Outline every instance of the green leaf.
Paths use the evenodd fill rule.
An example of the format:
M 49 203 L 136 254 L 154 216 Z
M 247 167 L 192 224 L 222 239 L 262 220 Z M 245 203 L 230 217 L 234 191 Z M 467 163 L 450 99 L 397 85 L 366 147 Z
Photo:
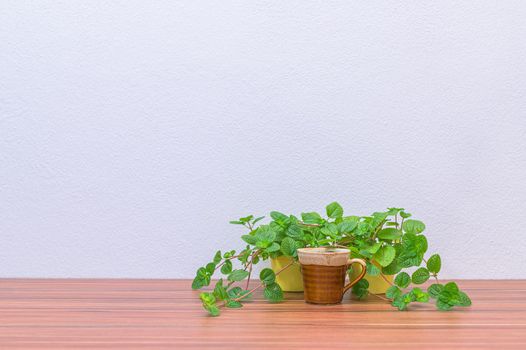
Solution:
M 402 268 L 407 268 L 420 265 L 420 261 L 419 257 L 416 256 L 416 253 L 412 252 L 410 252 L 402 251 L 399 257 L 398 258 L 398 265 Z
M 401 217 L 405 219 L 410 217 L 411 215 L 412 214 L 402 211 L 401 210 L 400 215 Z
M 406 304 L 410 304 L 412 302 L 416 301 L 416 296 L 411 292 L 409 292 L 402 295 L 403 300 Z
M 371 246 L 366 248 L 366 250 L 372 254 L 376 253 L 380 248 L 382 245 L 382 243 L 380 242 L 376 242 Z
M 291 224 L 288 228 L 286 234 L 288 236 L 296 240 L 303 240 L 304 238 L 304 233 L 300 226 L 299 226 L 295 224 Z
M 220 250 L 218 250 L 215 255 L 213 259 L 213 261 L 216 265 L 217 264 L 222 260 L 222 255 Z
M 268 253 L 270 253 L 275 252 L 280 250 L 280 245 L 278 243 L 274 242 L 273 242 L 271 246 L 268 247 L 264 250 Z
M 343 210 L 342 206 L 338 203 L 337 202 L 333 202 L 326 206 L 326 212 L 328 217 L 336 219 L 337 218 L 341 218 L 343 215 Z
M 277 234 L 275 230 L 274 230 L 269 226 L 264 225 L 266 226 L 260 226 L 257 230 L 255 235 L 259 242 L 260 241 L 272 243 L 275 239 Z
M 223 285 L 223 281 L 222 279 L 218 279 L 220 280 L 216 283 L 213 294 L 218 300 L 224 300 L 229 298 L 227 297 L 229 297 L 227 292 Z
M 225 303 L 225 305 L 226 307 L 231 308 L 241 308 L 242 306 L 242 304 L 238 301 L 230 300 Z
M 203 305 L 204 308 L 208 311 L 210 315 L 215 317 L 220 315 L 220 311 L 218 307 L 215 305 Z
M 281 287 L 276 283 L 266 284 L 264 291 L 263 292 L 265 298 L 271 302 L 278 302 L 282 300 L 283 300 L 283 293 Z
M 338 235 L 338 227 L 337 225 L 333 223 L 330 223 L 320 229 L 320 232 L 324 235 L 332 238 L 336 238 Z
M 223 258 L 227 259 L 235 255 L 236 251 L 234 250 L 230 250 L 232 251 L 225 252 L 223 256 Z
M 271 241 L 261 240 L 256 243 L 256 247 L 259 248 L 263 249 L 271 246 L 272 244 L 272 242 Z
M 371 226 L 366 222 L 359 222 L 357 228 L 356 228 L 354 233 L 355 235 L 360 237 L 367 236 L 369 235 L 371 230 Z
M 405 288 L 410 285 L 411 279 L 408 273 L 404 272 L 400 272 L 395 278 L 394 283 L 398 286 L 402 288 Z
M 365 279 L 363 279 L 358 282 L 352 287 L 352 294 L 356 296 L 360 300 L 365 298 L 367 297 L 369 293 L 368 289 L 369 287 L 369 282 Z
M 281 252 L 286 256 L 295 256 L 296 254 L 297 249 L 297 245 L 295 240 L 289 237 L 285 237 L 281 243 Z
M 402 268 L 398 265 L 396 258 L 392 263 L 387 266 L 382 268 L 382 273 L 386 275 L 394 275 L 401 271 Z
M 438 309 L 445 311 L 450 310 L 453 306 L 446 302 L 439 299 L 437 299 L 436 305 Z
M 203 307 L 213 316 L 217 316 L 221 313 L 215 303 L 216 299 L 212 293 L 205 292 L 200 294 L 200 298 L 202 302 Z
M 216 264 L 212 263 L 208 263 L 205 268 L 206 268 L 207 273 L 211 275 L 213 274 L 215 270 Z
M 239 269 L 231 272 L 228 276 L 228 280 L 232 282 L 237 281 L 241 281 L 247 277 L 248 277 L 249 273 L 248 272 L 244 270 Z
M 391 208 L 387 208 L 388 210 L 388 215 L 394 216 L 395 215 L 399 212 L 404 210 L 404 208 L 397 208 L 393 207 Z
M 253 235 L 245 235 L 241 236 L 242 240 L 251 245 L 255 245 L 257 242 L 257 238 Z
M 444 288 L 445 287 L 441 284 L 435 284 L 437 283 L 430 285 L 427 290 L 430 296 L 430 297 L 435 299 L 438 298 L 438 297 Z
M 398 257 L 398 264 L 404 268 L 415 266 L 419 266 L 422 261 L 424 253 L 427 249 L 427 241 L 425 237 L 410 233 L 407 233 L 403 235 L 402 247 Z
M 448 310 L 455 306 L 467 306 L 471 305 L 471 301 L 465 293 L 460 291 L 457 285 L 453 282 L 448 282 L 443 288 L 440 292 L 437 299 L 437 307 L 442 310 Z
M 204 267 L 200 267 L 197 271 L 195 279 L 193 280 L 192 287 L 194 289 L 199 289 L 203 287 L 204 286 L 208 286 L 210 283 L 211 276 L 209 272 Z
M 388 212 L 376 212 L 372 214 L 372 218 L 371 225 L 375 228 L 384 223 L 387 218 L 389 214 Z
M 240 252 L 238 259 L 238 260 L 244 264 L 246 264 L 248 260 L 252 253 L 252 249 L 247 245 L 246 249 Z
M 338 225 L 338 231 L 341 233 L 349 233 L 353 231 L 356 227 L 358 224 L 358 222 L 356 221 L 345 220 L 339 224 Z
M 277 234 L 276 230 L 275 230 L 271 227 L 267 225 L 264 225 L 259 227 L 256 231 L 255 235 L 257 239 L 256 246 L 256 247 L 261 248 L 265 248 L 270 247 L 276 238 Z
M 264 268 L 260 273 L 260 279 L 262 283 L 267 284 L 271 284 L 275 282 L 275 274 L 273 270 L 269 268 Z
M 221 267 L 221 273 L 226 275 L 232 272 L 232 268 L 233 266 L 231 261 L 229 260 L 227 260 Z
M 241 287 L 237 286 L 229 290 L 228 289 L 228 294 L 231 299 L 235 299 L 245 295 L 247 295 L 248 291 L 247 290 L 243 290 Z M 246 296 L 242 298 L 245 299 L 249 297 L 250 296 Z
M 438 254 L 434 254 L 428 259 L 427 263 L 427 267 L 430 272 L 435 274 L 439 272 L 441 268 L 441 259 L 439 255 Z
M 410 293 L 412 294 L 415 300 L 415 301 L 425 303 L 429 301 L 429 294 L 421 289 L 419 288 L 414 288 Z
M 425 268 L 423 267 L 421 267 L 414 271 L 412 275 L 412 279 L 413 283 L 417 284 L 421 284 L 427 281 L 430 277 L 429 271 Z
M 392 304 L 393 306 L 398 308 L 398 310 L 402 311 L 407 309 L 407 304 L 404 300 L 404 296 L 397 296 L 392 302 Z
M 205 280 L 200 276 L 196 276 L 198 277 L 195 277 L 192 283 L 192 289 L 195 290 L 199 289 L 206 285 L 205 282 Z
M 415 247 L 417 252 L 423 257 L 424 253 L 427 251 L 428 247 L 427 239 L 425 236 L 421 235 L 417 236 L 416 235 L 415 243 Z
M 245 223 L 249 222 L 253 219 L 253 215 L 248 215 L 250 216 L 244 217 L 239 219 L 240 222 Z
M 394 247 L 388 245 L 380 248 L 374 255 L 374 259 L 382 266 L 388 266 L 394 259 L 396 255 L 396 251 Z
M 448 292 L 454 293 L 458 293 L 459 291 L 458 285 L 454 282 L 449 282 L 444 286 L 444 290 Z
M 371 253 L 367 250 L 361 250 L 360 249 L 359 254 L 366 258 L 371 259 L 373 255 L 372 253 Z
M 260 216 L 262 217 L 259 217 L 255 219 L 252 221 L 252 225 L 256 224 L 256 223 L 265 218 L 265 216 Z
M 204 293 L 200 293 L 199 298 L 200 296 L 201 301 L 206 304 L 214 304 L 216 301 L 216 299 L 212 293 L 208 292 L 202 292 Z
M 425 229 L 425 225 L 422 221 L 410 219 L 403 222 L 403 230 L 408 233 L 418 234 L 424 231 Z
M 366 262 L 367 270 L 367 274 L 371 276 L 377 276 L 381 273 L 380 272 L 379 268 L 375 265 L 368 261 Z
M 311 212 L 307 213 L 303 213 L 301 214 L 302 220 L 304 223 L 309 224 L 319 224 L 323 223 L 324 220 L 323 219 L 318 213 L 314 212 Z
M 244 223 L 240 221 L 229 221 L 230 224 L 241 225 L 245 224 Z
M 465 307 L 473 305 L 471 300 L 467 294 L 461 291 L 459 293 L 459 302 L 456 304 L 459 306 Z
M 401 296 L 402 293 L 400 289 L 396 286 L 390 286 L 386 292 L 386 297 L 391 299 L 395 299 L 400 296 Z
M 286 215 L 282 213 L 276 211 L 272 211 L 270 214 L 271 218 L 277 222 L 281 223 L 285 223 L 289 221 L 289 217 Z
M 395 228 L 386 228 L 381 230 L 380 230 L 377 235 L 378 239 L 392 240 L 396 240 L 402 237 L 402 232 L 399 230 Z

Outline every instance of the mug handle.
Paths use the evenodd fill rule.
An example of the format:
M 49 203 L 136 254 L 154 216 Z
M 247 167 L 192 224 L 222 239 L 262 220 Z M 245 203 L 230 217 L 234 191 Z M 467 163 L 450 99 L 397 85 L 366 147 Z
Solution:
M 353 263 L 357 263 L 361 265 L 362 269 L 359 276 L 353 281 L 350 282 L 346 285 L 345 286 L 343 290 L 343 293 L 347 292 L 347 291 L 364 277 L 366 273 L 366 264 L 365 260 L 357 258 L 353 258 L 348 260 L 347 265 L 348 266 L 352 265 Z

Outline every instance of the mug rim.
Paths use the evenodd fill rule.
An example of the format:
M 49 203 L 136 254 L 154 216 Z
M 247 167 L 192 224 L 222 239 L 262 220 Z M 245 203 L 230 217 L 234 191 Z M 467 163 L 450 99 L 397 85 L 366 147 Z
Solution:
M 350 249 L 344 248 L 340 248 L 322 247 L 308 247 L 306 248 L 301 248 L 297 249 L 298 252 L 306 254 L 339 254 L 343 253 L 348 254 L 350 253 Z

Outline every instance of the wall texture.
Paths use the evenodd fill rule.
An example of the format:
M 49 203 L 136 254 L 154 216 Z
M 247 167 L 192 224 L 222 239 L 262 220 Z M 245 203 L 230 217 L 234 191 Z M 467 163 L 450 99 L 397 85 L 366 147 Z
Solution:
M 323 210 L 324 204 L 338 199 L 350 213 L 365 214 L 391 206 L 402 206 L 427 223 L 431 251 L 442 253 L 445 277 L 482 278 L 526 278 L 526 241 L 521 222 L 526 216 L 526 4 L 520 1 L 360 2 L 336 1 L 1 1 L 0 8 L 0 277 L 192 277 L 196 268 L 210 259 L 216 248 L 239 247 L 240 228 L 227 224 L 230 219 L 249 214 L 265 214 L 273 209 L 295 213 L 305 210 Z

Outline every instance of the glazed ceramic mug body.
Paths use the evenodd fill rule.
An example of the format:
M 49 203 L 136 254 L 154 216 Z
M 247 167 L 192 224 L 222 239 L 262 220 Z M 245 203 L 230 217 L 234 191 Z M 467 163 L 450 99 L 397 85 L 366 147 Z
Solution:
M 307 303 L 322 304 L 336 304 L 342 302 L 343 294 L 361 279 L 362 279 L 366 272 L 366 262 L 362 259 L 349 259 L 350 252 L 348 249 L 334 248 L 302 248 L 298 250 L 298 256 L 301 266 L 304 288 L 304 298 Z M 360 274 L 357 278 L 345 285 L 345 280 L 348 268 L 352 263 L 357 263 L 362 266 L 362 270 Z

